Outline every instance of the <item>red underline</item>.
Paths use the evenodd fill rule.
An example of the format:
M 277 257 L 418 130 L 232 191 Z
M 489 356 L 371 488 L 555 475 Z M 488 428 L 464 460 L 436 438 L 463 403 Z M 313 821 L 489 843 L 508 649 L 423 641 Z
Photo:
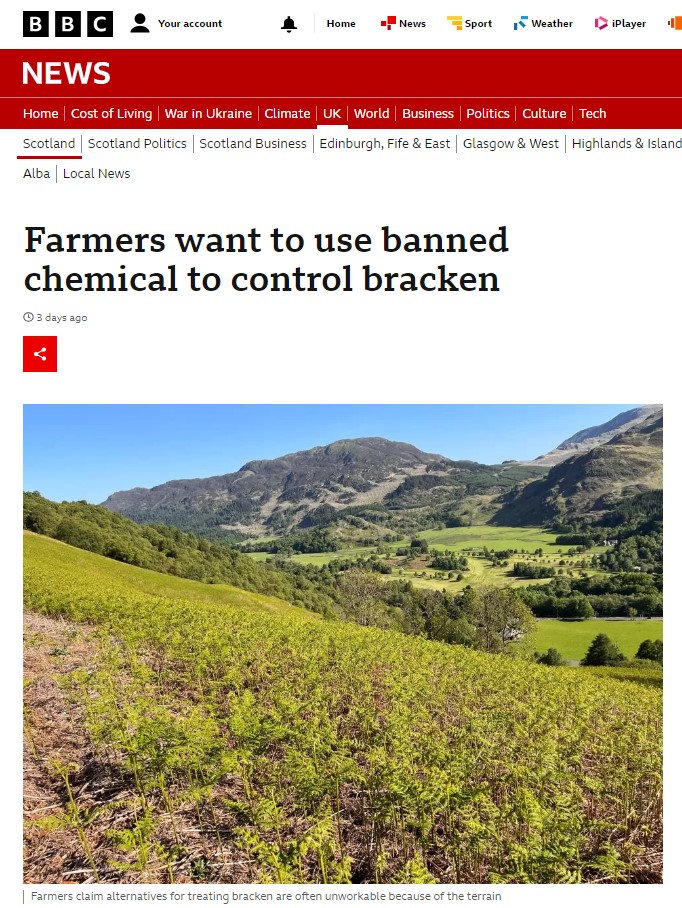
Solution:
M 73 159 L 81 160 L 83 156 L 77 155 L 79 156 L 17 156 L 17 160 L 75 160 Z

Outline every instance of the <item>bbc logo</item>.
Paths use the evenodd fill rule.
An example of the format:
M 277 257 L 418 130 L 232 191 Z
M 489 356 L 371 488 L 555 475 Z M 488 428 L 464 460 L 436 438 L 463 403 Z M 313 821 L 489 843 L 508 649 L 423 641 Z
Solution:
M 82 13 L 78 11 L 55 11 L 54 16 L 54 37 L 79 38 L 82 34 Z M 86 19 L 86 37 L 113 37 L 113 11 L 87 11 L 85 15 Z M 23 11 L 23 36 L 44 38 L 50 36 L 49 11 Z

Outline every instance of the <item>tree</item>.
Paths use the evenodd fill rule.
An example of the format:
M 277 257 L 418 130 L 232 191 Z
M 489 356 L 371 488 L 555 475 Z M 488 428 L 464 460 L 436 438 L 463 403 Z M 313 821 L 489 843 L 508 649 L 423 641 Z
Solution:
M 384 614 L 382 599 L 383 585 L 374 572 L 367 572 L 355 567 L 343 573 L 340 582 L 340 587 L 346 613 L 354 621 L 363 626 L 381 625 Z
M 56 528 L 54 535 L 57 539 L 70 545 L 96 553 L 101 555 L 103 548 L 102 534 L 97 529 L 84 520 L 76 517 L 67 517 L 62 520 Z
M 582 620 L 590 619 L 594 617 L 594 611 L 588 598 L 579 592 L 574 592 L 567 601 L 562 616 L 567 619 Z
M 51 502 L 45 499 L 37 492 L 24 494 L 24 526 L 27 530 L 44 535 L 53 536 L 57 526 L 61 519 L 57 507 Z
M 451 644 L 458 644 L 466 646 L 476 646 L 476 628 L 468 621 L 462 617 L 453 618 L 448 615 L 446 609 L 440 608 L 430 618 L 428 624 L 429 638 L 442 641 Z
M 616 644 L 612 642 L 608 636 L 604 634 L 598 634 L 593 640 L 581 664 L 585 666 L 603 666 L 616 665 L 625 660 L 624 656 Z
M 566 664 L 557 648 L 550 647 L 545 654 L 536 653 L 535 655 L 537 663 L 551 666 L 558 666 Z
M 486 652 L 501 652 L 514 642 L 528 636 L 535 629 L 535 620 L 531 611 L 519 596 L 512 589 L 500 589 L 492 587 L 481 587 L 477 589 L 467 589 L 464 596 L 464 615 L 476 627 L 478 647 Z
M 641 642 L 636 655 L 636 659 L 641 659 L 655 661 L 663 664 L 663 640 L 653 640 L 648 639 Z

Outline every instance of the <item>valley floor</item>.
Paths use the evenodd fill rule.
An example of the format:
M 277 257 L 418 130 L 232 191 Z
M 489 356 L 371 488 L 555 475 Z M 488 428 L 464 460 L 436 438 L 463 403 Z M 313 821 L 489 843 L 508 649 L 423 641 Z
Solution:
M 429 567 L 430 556 L 403 558 L 395 552 L 410 545 L 410 538 L 382 545 L 387 553 L 380 556 L 392 569 L 391 574 L 379 575 L 385 580 L 409 580 L 419 588 L 460 592 L 467 585 L 489 585 L 499 587 L 519 587 L 548 583 L 548 579 L 533 579 L 519 578 L 512 575 L 511 568 L 515 560 L 551 567 L 567 576 L 578 576 L 580 571 L 589 576 L 597 573 L 589 565 L 592 555 L 604 552 L 604 547 L 594 547 L 585 555 L 567 555 L 568 546 L 557 546 L 555 534 L 536 527 L 499 527 L 482 525 L 425 531 L 416 534 L 416 538 L 425 539 L 431 551 L 451 551 L 468 556 L 468 569 L 458 581 L 457 573 L 439 572 Z M 367 558 L 376 551 L 376 546 L 353 546 L 334 552 L 291 555 L 292 562 L 321 566 L 335 560 Z M 493 551 L 516 550 L 527 554 L 511 555 L 509 567 L 494 566 L 482 555 L 485 547 Z M 256 561 L 266 561 L 274 556 L 262 552 L 249 554 Z M 538 549 L 542 549 L 542 555 L 534 554 Z

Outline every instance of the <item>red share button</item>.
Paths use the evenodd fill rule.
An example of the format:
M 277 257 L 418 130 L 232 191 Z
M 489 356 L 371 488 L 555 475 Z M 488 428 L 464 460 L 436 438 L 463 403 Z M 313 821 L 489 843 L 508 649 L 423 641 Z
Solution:
M 57 336 L 23 336 L 23 372 L 57 372 Z

